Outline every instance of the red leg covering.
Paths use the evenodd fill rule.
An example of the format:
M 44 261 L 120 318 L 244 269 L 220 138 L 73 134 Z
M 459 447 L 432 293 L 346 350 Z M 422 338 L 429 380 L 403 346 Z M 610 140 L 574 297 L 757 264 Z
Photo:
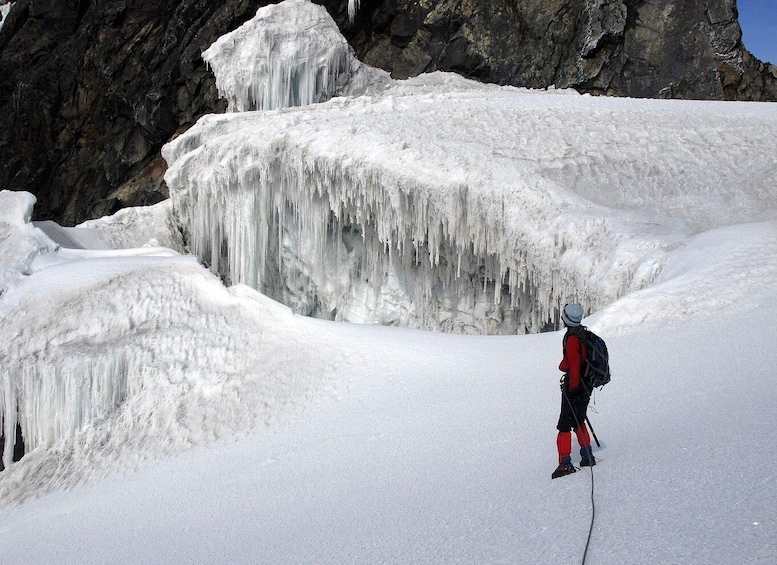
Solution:
M 588 430 L 586 425 L 583 425 L 574 429 L 578 440 L 579 445 L 581 448 L 590 447 L 590 438 Z
M 572 441 L 571 432 L 560 432 L 557 437 L 557 445 L 560 465 L 564 457 L 571 457 Z

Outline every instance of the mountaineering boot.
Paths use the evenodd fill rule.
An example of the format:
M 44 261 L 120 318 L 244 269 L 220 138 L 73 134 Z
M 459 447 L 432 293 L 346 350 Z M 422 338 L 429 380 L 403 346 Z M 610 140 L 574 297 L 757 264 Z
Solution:
M 574 466 L 573 466 L 569 457 L 563 457 L 562 461 L 556 470 L 552 474 L 552 479 L 558 478 L 567 475 L 577 472 Z
M 580 467 L 590 467 L 596 465 L 596 461 L 593 455 L 591 446 L 587 446 L 580 449 L 581 458 Z

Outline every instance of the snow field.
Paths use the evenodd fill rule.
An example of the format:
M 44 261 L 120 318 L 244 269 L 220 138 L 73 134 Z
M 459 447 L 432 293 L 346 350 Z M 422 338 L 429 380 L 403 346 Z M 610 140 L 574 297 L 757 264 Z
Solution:
M 614 376 L 589 415 L 603 444 L 595 470 L 597 514 L 590 563 L 771 563 L 777 561 L 777 490 L 768 472 L 776 427 L 772 306 L 777 290 L 777 111 L 773 105 L 596 99 L 559 91 L 535 92 L 481 85 L 442 73 L 397 83 L 350 60 L 353 80 L 331 101 L 306 107 L 206 117 L 165 148 L 172 201 L 67 228 L 30 221 L 34 196 L 0 190 L 0 412 L 8 439 L 18 420 L 28 440 L 28 454 L 6 468 L 0 475 L 0 555 L 10 563 L 552 563 L 580 561 L 590 518 L 590 476 L 585 471 L 553 482 L 561 332 L 521 336 L 467 336 L 371 325 L 375 321 L 493 334 L 539 327 L 568 299 L 579 299 L 596 312 L 584 321 L 608 340 Z M 341 324 L 303 317 L 251 287 L 283 299 L 298 311 L 365 324 Z M 293 1 L 270 10 L 300 9 L 290 21 L 305 23 L 309 3 Z M 180 235 L 227 284 L 182 251 Z M 304 83 L 301 74 L 286 83 L 291 90 Z
M 561 334 L 490 338 L 443 335 L 413 330 L 335 324 L 294 318 L 325 329 L 329 339 L 347 345 L 355 360 L 333 391 L 295 420 L 259 429 L 242 439 L 193 449 L 184 454 L 3 511 L 2 538 L 15 563 L 41 562 L 54 555 L 66 562 L 101 563 L 119 548 L 122 562 L 252 562 L 258 555 L 272 563 L 515 563 L 527 558 L 533 563 L 574 562 L 580 560 L 590 517 L 588 472 L 551 482 L 549 475 L 555 464 L 555 424 L 559 399 L 556 370 Z M 597 518 L 589 560 L 599 563 L 734 563 L 767 562 L 776 555 L 773 481 L 762 473 L 764 436 L 754 431 L 775 425 L 771 365 L 776 361 L 768 328 L 754 332 L 752 321 L 725 310 L 715 324 L 693 321 L 677 322 L 658 331 L 638 331 L 607 340 L 613 352 L 615 380 L 599 394 L 591 419 L 603 444 L 595 470 Z M 723 354 L 729 346 L 742 355 Z M 38 543 L 23 547 L 32 535 Z

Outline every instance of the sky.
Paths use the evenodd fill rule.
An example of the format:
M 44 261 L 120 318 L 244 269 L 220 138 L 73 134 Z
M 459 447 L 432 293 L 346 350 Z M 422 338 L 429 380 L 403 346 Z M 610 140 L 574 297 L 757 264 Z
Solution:
M 755 56 L 762 61 L 777 64 L 777 0 L 736 0 L 739 13 L 739 20 L 743 33 L 743 42 L 746 48 Z
M 0 412 L 12 429 L 18 415 L 31 450 L 0 474 L 0 554 L 7 563 L 138 563 L 331 564 L 580 563 L 592 519 L 589 564 L 777 563 L 777 489 L 763 462 L 777 449 L 774 333 L 766 320 L 777 293 L 777 105 L 761 103 L 618 99 L 484 85 L 442 72 L 409 81 L 389 81 L 376 90 L 302 107 L 207 117 L 165 150 L 172 172 L 166 179 L 175 198 L 69 228 L 31 221 L 34 195 L 0 190 Z M 533 282 L 547 295 L 573 283 L 602 289 L 617 274 L 616 293 L 583 320 L 607 341 L 614 380 L 598 393 L 589 414 L 599 440 L 597 466 L 554 481 L 549 477 L 555 466 L 562 332 L 521 335 L 466 335 L 365 323 L 342 323 L 303 316 L 245 284 L 228 285 L 180 247 L 178 224 L 236 224 L 257 195 L 271 195 L 275 209 L 297 202 L 273 236 L 288 264 L 306 270 L 298 285 L 318 294 L 327 292 L 319 263 L 347 279 L 361 238 L 347 239 L 348 249 L 315 248 L 312 262 L 291 235 L 299 222 L 316 223 L 306 199 L 360 221 L 389 241 L 404 229 L 420 234 L 441 221 L 464 248 L 484 233 L 493 251 L 530 249 L 526 280 L 549 266 L 554 270 Z M 423 247 L 374 246 L 397 255 L 387 285 L 406 276 L 400 253 L 423 256 Z M 296 20 L 299 30 L 311 29 L 305 12 L 276 12 L 276 25 Z M 454 270 L 465 278 L 483 266 L 464 261 Z M 214 244 L 238 251 L 226 229 Z M 351 234 L 319 226 L 323 240 Z M 419 307 L 396 293 L 397 311 Z M 289 44 L 305 62 L 317 53 Z M 237 262 L 249 260 L 254 247 L 231 256 Z

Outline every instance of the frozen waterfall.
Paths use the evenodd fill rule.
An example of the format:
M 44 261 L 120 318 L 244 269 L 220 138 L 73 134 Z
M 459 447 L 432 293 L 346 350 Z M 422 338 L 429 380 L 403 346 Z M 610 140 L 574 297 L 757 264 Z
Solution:
M 363 96 L 352 95 L 305 107 L 207 117 L 163 149 L 174 212 L 187 231 L 192 252 L 229 282 L 243 282 L 293 307 L 298 312 L 334 320 L 407 325 L 471 333 L 508 333 L 540 330 L 555 322 L 560 305 L 575 299 L 592 311 L 649 282 L 659 273 L 665 252 L 696 231 L 751 217 L 768 204 L 769 192 L 756 189 L 773 179 L 775 160 L 768 149 L 774 123 L 751 127 L 757 113 L 715 105 L 718 121 L 710 124 L 709 113 L 656 101 L 606 102 L 564 91 L 536 92 L 476 83 L 439 72 L 407 81 L 389 81 Z M 233 56 L 273 57 L 258 47 L 250 47 L 252 38 L 290 37 L 285 22 L 294 21 L 303 30 L 314 27 L 318 36 L 334 37 L 337 28 L 330 18 L 323 33 L 321 12 L 302 0 L 292 0 L 260 10 L 249 26 L 264 30 L 249 36 L 240 29 L 218 41 L 225 46 L 248 42 Z M 311 75 L 296 82 L 321 85 L 321 100 L 332 91 L 315 70 L 341 59 L 332 43 L 289 39 L 287 69 L 303 69 Z M 284 90 L 261 73 L 239 83 L 219 80 L 229 100 L 243 99 L 247 92 Z M 695 214 L 687 203 L 699 198 L 722 201 L 720 218 Z M 214 69 L 242 67 L 224 51 Z M 744 158 L 733 158 L 728 139 L 735 139 Z M 271 67 L 268 60 L 257 60 L 254 67 Z M 681 135 L 676 128 L 678 118 L 686 127 Z M 280 9 L 291 10 L 295 15 L 280 17 Z M 631 210 L 626 217 L 610 206 Z M 646 204 L 660 200 L 664 209 Z

